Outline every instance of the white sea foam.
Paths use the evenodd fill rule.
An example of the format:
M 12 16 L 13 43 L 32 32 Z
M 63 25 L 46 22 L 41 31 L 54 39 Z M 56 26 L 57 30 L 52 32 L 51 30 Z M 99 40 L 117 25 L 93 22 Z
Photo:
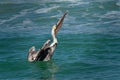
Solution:
M 51 7 L 43 8 L 35 10 L 35 13 L 39 13 L 37 14 L 42 13 L 46 13 L 54 9 L 56 9 L 60 7 L 58 6 L 55 6 Z
M 113 20 L 111 21 L 103 22 L 103 24 L 115 23 L 119 23 L 120 21 L 120 20 Z
M 33 22 L 29 19 L 25 19 L 23 22 L 23 24 L 31 24 Z
M 118 6 L 120 6 L 120 0 L 115 4 Z
M 89 4 L 89 2 L 74 2 L 69 5 L 67 6 L 71 7 L 75 7 L 76 6 Z
M 31 9 L 27 9 L 25 10 L 21 10 L 23 11 L 19 12 L 19 14 L 14 15 L 8 19 L 0 20 L 0 25 L 5 23 L 8 22 L 15 20 L 15 19 L 23 16 L 27 14 L 27 12 Z
M 49 16 L 52 18 L 56 18 L 60 17 L 60 14 L 56 14 L 58 15 Z
M 112 18 L 110 19 L 115 18 L 120 18 L 120 11 L 112 11 L 108 12 L 102 16 L 100 17 L 103 18 Z

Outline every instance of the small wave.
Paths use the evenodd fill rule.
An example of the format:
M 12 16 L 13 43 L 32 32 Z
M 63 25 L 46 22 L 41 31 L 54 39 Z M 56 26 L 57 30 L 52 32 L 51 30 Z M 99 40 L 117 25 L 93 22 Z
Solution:
M 104 22 L 102 23 L 105 24 L 115 23 L 115 24 L 120 22 L 120 20 L 114 20 L 110 21 Z
M 120 11 L 112 11 L 108 12 L 102 16 L 100 17 L 103 18 L 112 18 L 110 19 L 116 18 L 120 18 Z
M 82 0 L 56 0 L 54 1 L 61 2 L 66 2 L 64 1 L 73 2 L 77 2 Z
M 120 6 L 120 0 L 115 4 L 118 6 Z
M 87 5 L 91 2 L 79 2 L 75 3 L 75 2 L 71 4 L 70 3 L 69 7 L 73 7 L 81 5 Z
M 49 17 L 54 18 L 60 17 L 60 14 L 55 15 Z
M 58 6 L 54 6 L 49 8 L 44 8 L 36 10 L 35 13 L 39 14 L 40 13 L 46 13 L 54 9 L 56 9 L 60 7 Z
M 23 21 L 23 24 L 29 24 L 33 22 L 29 19 L 27 19 Z
M 45 1 L 39 0 L 1 0 L 0 3 L 1 4 L 12 4 L 10 3 L 15 4 L 29 3 L 37 3 L 35 4 L 40 3 Z
M 0 20 L 0 25 L 5 24 L 3 23 L 9 22 L 15 20 L 15 19 L 23 16 L 27 14 L 27 12 L 31 9 L 27 9 L 25 10 L 21 10 L 23 11 L 19 12 L 19 14 L 13 16 L 6 20 Z

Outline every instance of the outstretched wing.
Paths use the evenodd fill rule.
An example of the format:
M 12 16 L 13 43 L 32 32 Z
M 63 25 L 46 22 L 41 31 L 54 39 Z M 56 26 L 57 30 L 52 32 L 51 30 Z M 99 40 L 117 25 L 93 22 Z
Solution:
M 48 47 L 50 43 L 51 40 L 48 39 L 44 44 L 41 49 L 44 49 Z
M 65 12 L 61 19 L 60 18 L 56 25 L 55 35 L 57 35 L 57 33 L 61 27 L 65 17 L 67 14 L 67 12 Z
M 45 50 L 49 48 L 50 40 L 47 40 L 44 44 L 41 49 L 37 51 L 37 54 L 35 59 L 36 61 L 40 61 L 44 60 L 48 53 L 49 52 L 45 52 L 47 51 Z

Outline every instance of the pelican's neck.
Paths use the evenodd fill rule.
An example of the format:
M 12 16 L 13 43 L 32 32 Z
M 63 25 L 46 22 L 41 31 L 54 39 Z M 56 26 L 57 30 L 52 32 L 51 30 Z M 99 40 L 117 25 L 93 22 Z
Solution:
M 55 33 L 54 29 L 52 29 L 52 32 L 51 32 L 53 40 L 53 43 L 58 43 Z

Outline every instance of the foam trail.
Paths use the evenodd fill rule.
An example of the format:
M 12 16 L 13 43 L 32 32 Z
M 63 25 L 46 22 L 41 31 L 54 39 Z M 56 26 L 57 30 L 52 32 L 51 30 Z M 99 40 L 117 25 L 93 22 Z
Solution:
M 117 16 L 120 16 L 120 11 L 112 11 L 108 12 L 102 16 L 100 17 L 103 18 L 112 18 L 110 19 L 115 18 L 120 18 Z
M 0 25 L 5 24 L 3 23 L 9 22 L 15 20 L 15 19 L 20 17 L 25 16 L 30 9 L 25 9 L 27 10 L 23 10 L 18 14 L 13 16 L 6 20 L 2 20 L 0 21 Z
M 60 7 L 58 6 L 54 6 L 49 8 L 44 8 L 36 10 L 35 13 L 39 14 L 42 13 L 46 13 L 54 9 L 56 9 Z

